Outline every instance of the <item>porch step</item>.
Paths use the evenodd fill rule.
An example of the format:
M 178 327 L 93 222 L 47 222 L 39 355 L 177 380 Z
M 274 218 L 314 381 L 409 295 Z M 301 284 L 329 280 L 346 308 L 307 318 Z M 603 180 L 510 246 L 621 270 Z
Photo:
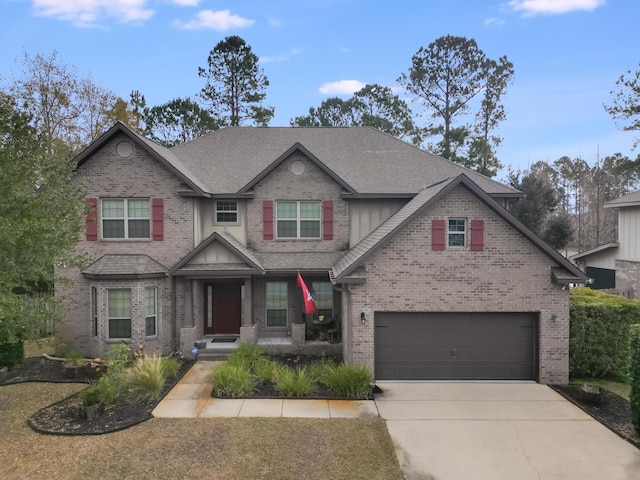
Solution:
M 228 349 L 223 350 L 219 349 L 204 349 L 199 351 L 198 356 L 198 360 L 217 361 L 226 361 L 233 351 L 233 349 Z

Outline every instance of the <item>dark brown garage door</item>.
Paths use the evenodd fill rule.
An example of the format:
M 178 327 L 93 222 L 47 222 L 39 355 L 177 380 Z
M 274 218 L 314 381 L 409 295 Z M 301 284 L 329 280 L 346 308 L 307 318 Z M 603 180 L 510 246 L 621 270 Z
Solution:
M 536 315 L 519 313 L 405 313 L 375 312 L 375 377 L 379 380 L 401 379 L 446 380 L 465 380 L 484 379 L 515 380 L 536 378 Z

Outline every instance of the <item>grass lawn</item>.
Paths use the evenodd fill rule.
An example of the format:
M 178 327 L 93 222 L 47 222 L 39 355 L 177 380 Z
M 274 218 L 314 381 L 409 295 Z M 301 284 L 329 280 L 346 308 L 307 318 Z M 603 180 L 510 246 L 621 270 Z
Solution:
M 626 399 L 628 402 L 630 399 L 631 384 L 610 379 L 596 378 L 572 378 L 570 383 L 582 385 L 583 384 L 587 384 L 599 386 Z
M 275 479 L 288 480 L 310 479 L 357 480 L 401 480 L 402 476 L 391 439 L 382 419 L 207 418 L 181 419 L 154 419 L 120 432 L 97 436 L 53 436 L 37 434 L 26 425 L 25 420 L 37 410 L 81 389 L 87 385 L 31 383 L 0 387 L 0 478 L 23 479 L 94 479 L 201 478 L 233 480 Z

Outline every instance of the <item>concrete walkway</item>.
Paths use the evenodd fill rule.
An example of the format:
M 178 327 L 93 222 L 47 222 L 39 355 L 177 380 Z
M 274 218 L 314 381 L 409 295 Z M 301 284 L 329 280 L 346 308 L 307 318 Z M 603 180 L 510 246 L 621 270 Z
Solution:
M 211 373 L 218 362 L 198 361 L 153 411 L 155 417 L 281 417 L 336 418 L 381 417 L 385 420 L 406 480 L 485 480 L 640 480 L 640 450 L 620 438 L 598 422 L 545 385 L 533 383 L 487 383 L 376 382 L 383 392 L 376 395 L 376 401 L 352 401 L 253 399 L 216 399 L 211 397 Z
M 198 361 L 159 404 L 152 412 L 155 417 L 175 418 L 210 417 L 289 417 L 312 418 L 346 418 L 379 417 L 375 401 L 308 400 L 256 399 L 220 399 L 211 397 L 212 387 L 211 376 L 214 368 L 223 362 L 207 361 Z

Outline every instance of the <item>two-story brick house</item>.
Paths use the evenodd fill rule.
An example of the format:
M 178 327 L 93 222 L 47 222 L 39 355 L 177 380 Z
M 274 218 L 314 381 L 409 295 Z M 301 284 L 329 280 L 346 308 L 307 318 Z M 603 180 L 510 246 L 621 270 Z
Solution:
M 533 379 L 544 383 L 568 381 L 568 283 L 585 281 L 582 273 L 523 226 L 507 211 L 519 192 L 371 128 L 225 128 L 168 150 L 117 124 L 78 156 L 76 178 L 88 192 L 87 232 L 77 248 L 90 258 L 84 269 L 59 269 L 58 273 L 73 280 L 71 286 L 59 285 L 56 292 L 67 300 L 69 320 L 59 332 L 60 338 L 89 355 L 102 356 L 111 343 L 125 340 L 165 354 L 180 350 L 187 355 L 196 341 L 235 340 L 264 343 L 275 349 L 303 352 L 312 349 L 340 353 L 346 361 L 366 365 L 378 379 Z M 304 315 L 302 293 L 296 281 L 299 272 L 314 295 L 319 315 Z

